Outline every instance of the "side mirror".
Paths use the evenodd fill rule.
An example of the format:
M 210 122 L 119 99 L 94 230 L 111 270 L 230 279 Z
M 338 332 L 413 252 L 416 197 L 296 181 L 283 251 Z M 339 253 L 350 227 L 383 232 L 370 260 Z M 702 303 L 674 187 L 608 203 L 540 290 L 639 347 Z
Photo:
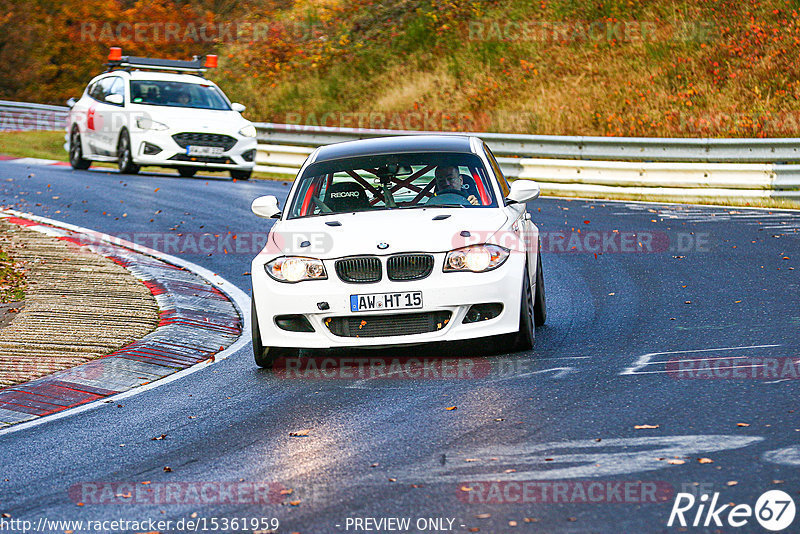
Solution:
M 264 218 L 278 218 L 282 215 L 279 207 L 277 197 L 270 195 L 257 197 L 251 204 L 251 211 L 257 216 Z
M 76 99 L 73 97 L 71 97 L 66 103 L 66 105 L 70 108 L 74 107 L 74 106 L 76 103 Z
M 240 103 L 233 103 L 231 106 L 232 110 L 237 112 L 240 113 L 244 112 L 246 110 L 246 106 Z
M 523 204 L 538 198 L 540 194 L 540 187 L 535 181 L 522 179 L 517 179 L 511 184 L 509 194 L 507 197 L 510 203 L 518 203 Z
M 117 105 L 121 105 L 124 103 L 124 99 L 123 95 L 117 94 L 110 94 L 105 97 L 105 101 L 109 103 Z

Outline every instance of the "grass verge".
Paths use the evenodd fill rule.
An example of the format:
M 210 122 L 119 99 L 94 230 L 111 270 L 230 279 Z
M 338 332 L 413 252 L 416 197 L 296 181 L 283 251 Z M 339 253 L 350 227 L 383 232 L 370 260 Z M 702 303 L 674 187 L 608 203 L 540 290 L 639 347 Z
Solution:
M 25 287 L 25 275 L 23 267 L 19 263 L 15 262 L 6 250 L 7 244 L 0 248 L 0 304 L 22 301 L 25 295 L 24 291 Z

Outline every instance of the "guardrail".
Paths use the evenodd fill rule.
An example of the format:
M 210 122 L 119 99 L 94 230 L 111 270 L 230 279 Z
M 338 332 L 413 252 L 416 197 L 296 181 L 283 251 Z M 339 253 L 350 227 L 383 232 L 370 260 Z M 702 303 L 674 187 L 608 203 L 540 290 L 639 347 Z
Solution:
M 497 133 L 473 133 L 486 141 L 496 156 L 535 158 L 598 160 L 667 161 L 682 162 L 770 163 L 800 161 L 800 139 L 791 138 L 761 139 L 664 138 L 591 137 L 577 136 L 553 136 Z M 264 123 L 255 123 L 258 133 L 259 142 L 266 144 L 313 147 L 343 141 L 387 136 L 436 134 L 440 132 L 406 131 L 397 130 L 342 128 Z
M 526 178 L 540 181 L 544 193 L 558 194 L 643 196 L 687 200 L 733 198 L 783 198 L 800 199 L 800 163 L 800 140 L 796 138 L 774 139 L 737 139 L 580 137 L 486 133 L 474 133 L 488 143 L 509 178 Z M 351 140 L 388 136 L 440 133 L 432 132 L 255 123 L 259 140 L 256 170 L 281 175 L 293 176 L 313 149 L 321 145 Z M 23 129 L 63 129 L 68 107 L 0 101 L 0 131 L 7 124 Z
M 68 111 L 68 107 L 4 101 L 0 101 L 0 131 L 63 130 Z
M 693 200 L 709 200 L 725 198 L 800 198 L 800 166 L 787 163 L 800 160 L 800 139 L 683 139 L 659 138 L 578 137 L 483 133 L 474 133 L 489 144 L 508 178 L 527 178 L 539 181 L 544 194 L 617 195 Z M 339 128 L 265 123 L 256 123 L 259 143 L 256 170 L 277 174 L 294 175 L 308 155 L 318 146 L 337 142 L 386 136 L 430 134 L 434 132 Z

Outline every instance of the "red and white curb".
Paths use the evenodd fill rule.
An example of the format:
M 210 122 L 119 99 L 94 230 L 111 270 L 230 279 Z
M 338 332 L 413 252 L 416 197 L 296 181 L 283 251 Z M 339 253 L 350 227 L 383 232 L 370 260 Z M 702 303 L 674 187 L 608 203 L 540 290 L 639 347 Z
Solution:
M 155 330 L 143 338 L 99 359 L 19 385 L 0 389 L 0 434 L 13 431 L 89 409 L 157 387 L 196 371 L 236 352 L 249 342 L 249 297 L 236 286 L 204 268 L 182 259 L 98 232 L 61 222 L 12 210 L 3 210 L 0 215 L 8 221 L 88 248 L 123 266 L 148 287 L 159 305 L 160 322 Z
M 0 153 L 0 161 L 9 163 L 36 166 L 70 166 L 69 162 L 48 159 L 36 158 L 30 158 L 26 157 L 22 158 L 2 155 Z

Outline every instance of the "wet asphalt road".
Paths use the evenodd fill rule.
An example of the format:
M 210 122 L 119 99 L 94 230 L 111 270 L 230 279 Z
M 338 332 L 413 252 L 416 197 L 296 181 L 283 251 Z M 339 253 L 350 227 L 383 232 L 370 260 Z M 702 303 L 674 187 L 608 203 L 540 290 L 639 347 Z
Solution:
M 478 347 L 437 347 L 424 354 L 453 354 L 482 364 L 485 372 L 467 379 L 341 380 L 288 379 L 255 367 L 249 347 L 199 372 L 125 400 L 0 437 L 0 512 L 25 520 L 172 520 L 175 533 L 177 520 L 201 520 L 210 532 L 217 517 L 217 532 L 252 531 L 254 518 L 278 518 L 281 533 L 392 532 L 392 524 L 360 531 L 354 519 L 410 518 L 409 532 L 525 532 L 665 532 L 676 492 L 719 492 L 719 502 L 754 504 L 764 491 L 781 488 L 800 504 L 800 385 L 791 372 L 800 344 L 800 294 L 798 280 L 800 213 L 541 198 L 528 206 L 545 239 L 543 259 L 548 303 L 548 322 L 537 330 L 536 348 L 530 353 L 494 356 Z M 263 193 L 285 197 L 289 186 L 278 182 L 236 182 L 211 176 L 192 179 L 153 173 L 127 177 L 105 169 L 77 172 L 67 168 L 0 163 L 0 204 L 111 234 L 266 232 L 267 223 L 249 213 L 250 201 Z M 267 502 L 256 502 L 243 489 L 238 502 L 173 497 L 180 503 L 96 504 L 94 488 L 112 487 L 125 498 L 125 482 L 136 488 L 183 482 L 182 491 L 202 483 L 272 484 Z M 244 252 L 196 251 L 182 257 L 214 271 L 249 293 L 249 264 L 255 253 L 245 247 Z M 752 516 L 743 528 L 688 528 L 689 532 L 765 532 Z M 611 244 L 634 232 L 646 252 L 621 252 Z M 732 378 L 729 366 L 749 361 L 748 378 Z M 248 529 L 233 528 L 232 518 L 247 519 Z M 442 518 L 441 529 L 416 521 Z M 416 349 L 397 349 L 392 355 L 420 354 Z M 309 428 L 306 438 L 288 435 Z

